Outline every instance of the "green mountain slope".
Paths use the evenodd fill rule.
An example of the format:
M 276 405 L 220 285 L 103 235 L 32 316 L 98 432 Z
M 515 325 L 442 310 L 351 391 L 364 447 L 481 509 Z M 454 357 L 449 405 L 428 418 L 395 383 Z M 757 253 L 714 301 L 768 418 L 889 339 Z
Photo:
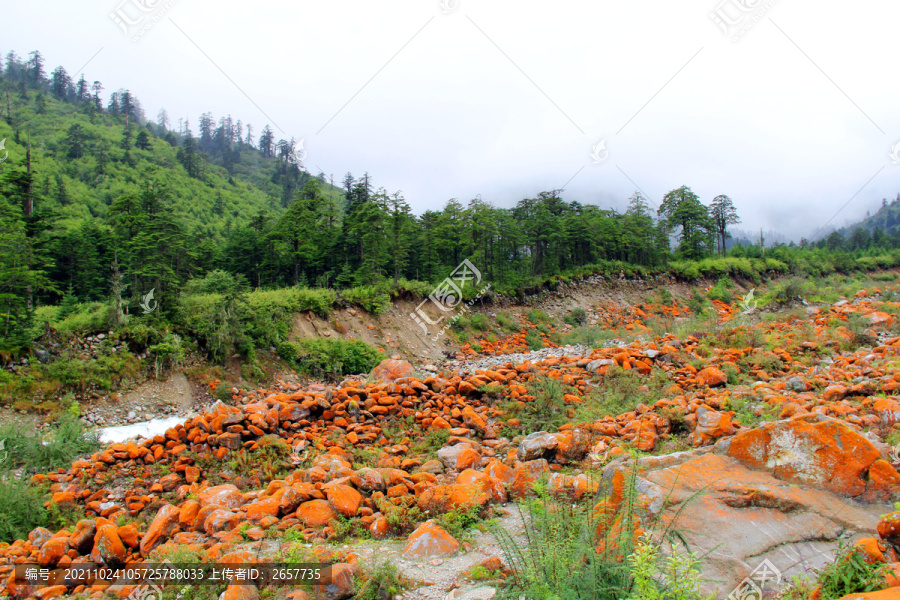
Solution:
M 0 119 L 0 140 L 4 139 L 8 157 L 0 166 L 0 172 L 24 168 L 29 140 L 31 147 L 31 167 L 34 174 L 35 211 L 54 211 L 67 225 L 76 226 L 84 219 L 105 218 L 114 199 L 139 191 L 141 182 L 151 177 L 171 190 L 174 213 L 192 223 L 197 235 L 219 238 L 234 227 L 245 225 L 262 212 L 276 217 L 286 209 L 282 197 L 290 198 L 311 176 L 299 168 L 292 182 L 285 182 L 287 168 L 297 166 L 264 157 L 260 151 L 240 141 L 233 145 L 231 171 L 217 164 L 214 157 L 199 151 L 199 175 L 192 178 L 179 157 L 178 143 L 184 143 L 184 136 L 164 131 L 150 123 L 135 125 L 123 117 L 106 114 L 88 102 L 68 103 L 36 91 L 28 90 L 24 93 L 10 93 L 11 123 Z M 343 206 L 343 191 L 323 183 L 326 193 Z M 135 144 L 142 132 L 147 138 L 141 148 Z
M 880 208 L 875 214 L 869 215 L 867 212 L 867 217 L 857 223 L 838 230 L 842 235 L 852 236 L 855 229 L 864 229 L 869 235 L 877 235 L 876 230 L 880 229 L 882 233 L 891 236 L 895 236 L 900 235 L 900 193 L 894 200 L 890 201 L 884 199 Z

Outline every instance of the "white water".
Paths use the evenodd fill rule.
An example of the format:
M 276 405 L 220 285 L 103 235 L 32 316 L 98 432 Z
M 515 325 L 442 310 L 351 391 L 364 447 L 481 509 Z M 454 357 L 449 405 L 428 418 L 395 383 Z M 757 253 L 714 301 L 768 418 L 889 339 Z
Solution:
M 139 437 L 148 438 L 157 435 L 161 435 L 169 428 L 182 423 L 190 416 L 174 416 L 174 417 L 151 419 L 153 420 L 127 425 L 99 428 L 99 438 L 102 443 L 110 443 L 123 442 L 127 440 Z

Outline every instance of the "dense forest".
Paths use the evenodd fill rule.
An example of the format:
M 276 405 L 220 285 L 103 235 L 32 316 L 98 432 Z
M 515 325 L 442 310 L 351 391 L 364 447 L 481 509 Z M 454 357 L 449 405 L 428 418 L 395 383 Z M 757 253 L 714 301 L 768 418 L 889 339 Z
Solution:
M 112 300 L 119 310 L 154 289 L 157 298 L 172 299 L 209 273 L 226 272 L 248 290 L 293 287 L 345 289 L 368 285 L 380 293 L 442 280 L 465 258 L 476 264 L 497 292 L 533 287 L 559 276 L 597 272 L 640 274 L 668 271 L 687 278 L 718 273 L 709 261 L 728 247 L 728 228 L 741 220 L 730 197 L 721 194 L 705 204 L 685 185 L 667 193 L 658 208 L 636 191 L 623 211 L 563 200 L 561 190 L 543 191 L 503 209 L 480 197 L 464 202 L 451 198 L 442 209 L 415 214 L 403 194 L 376 187 L 373 176 L 347 174 L 334 186 L 332 176 L 310 174 L 304 167 L 301 143 L 276 137 L 268 124 L 255 137 L 253 127 L 229 116 L 199 115 L 196 135 L 188 118 L 173 120 L 163 108 L 154 120 L 148 119 L 137 96 L 122 88 L 103 98 L 103 84 L 80 75 L 76 81 L 60 66 L 48 72 L 40 52 L 32 51 L 25 59 L 9 51 L 0 71 L 0 212 L 0 303 L 6 347 L 24 343 L 22 329 L 36 306 Z M 856 267 L 855 257 L 883 255 L 900 245 L 896 229 L 888 217 L 884 227 L 858 228 L 846 237 L 837 232 L 813 243 L 775 247 L 735 245 L 727 252 L 730 271 L 739 259 L 769 260 L 736 269 L 742 273 Z

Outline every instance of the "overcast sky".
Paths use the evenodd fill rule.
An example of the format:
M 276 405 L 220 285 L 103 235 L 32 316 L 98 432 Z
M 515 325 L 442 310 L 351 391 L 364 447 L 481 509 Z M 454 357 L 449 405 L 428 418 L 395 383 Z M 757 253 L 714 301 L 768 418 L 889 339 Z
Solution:
M 189 117 L 194 132 L 201 111 L 243 119 L 258 132 L 268 122 L 278 137 L 303 139 L 310 172 L 372 174 L 376 187 L 402 191 L 416 212 L 440 208 L 450 197 L 466 202 L 477 194 L 503 208 L 546 189 L 565 188 L 563 198 L 622 208 L 628 196 L 640 188 L 656 205 L 667 191 L 688 184 L 707 205 L 716 194 L 731 195 L 744 221 L 741 227 L 774 229 L 796 237 L 812 235 L 846 204 L 828 228 L 854 221 L 900 191 L 900 167 L 889 155 L 900 139 L 900 79 L 896 75 L 898 3 L 887 0 L 834 5 L 794 0 L 527 1 L 423 0 L 258 2 L 179 0 L 98 0 L 25 2 L 1 0 L 0 52 L 41 50 L 48 70 L 62 64 L 75 79 L 80 71 L 104 84 L 104 98 L 119 87 L 133 90 L 151 119 L 164 106 L 173 120 Z

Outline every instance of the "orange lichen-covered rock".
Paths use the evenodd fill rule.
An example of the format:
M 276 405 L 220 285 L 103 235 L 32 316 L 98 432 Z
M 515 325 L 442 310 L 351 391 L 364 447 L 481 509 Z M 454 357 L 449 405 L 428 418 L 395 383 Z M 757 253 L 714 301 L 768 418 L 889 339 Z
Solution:
M 69 538 L 69 546 L 81 554 L 87 554 L 93 546 L 97 528 L 94 520 L 82 519 L 77 522 L 74 533 Z
M 43 567 L 55 567 L 62 557 L 68 552 L 69 548 L 68 539 L 61 537 L 54 537 L 47 541 L 41 546 L 38 558 L 38 563 Z
M 865 492 L 867 483 L 866 474 L 874 462 L 880 458 L 879 452 L 871 442 L 842 422 L 817 415 L 804 415 L 790 420 L 767 424 L 761 427 L 737 434 L 731 442 L 728 453 L 751 467 L 771 469 L 779 479 L 816 485 L 845 496 L 860 496 Z
M 100 556 L 106 565 L 113 567 L 120 566 L 124 564 L 126 556 L 126 549 L 119 535 L 117 527 L 111 523 L 105 523 L 98 527 L 96 536 L 94 549 Z
M 299 506 L 297 511 L 298 517 L 307 527 L 320 527 L 328 525 L 337 515 L 329 502 L 317 499 L 305 502 Z
M 701 385 L 712 387 L 724 385 L 727 383 L 727 378 L 726 374 L 716 367 L 706 367 L 697 374 L 698 379 Z
M 226 588 L 224 592 L 219 596 L 219 600 L 258 600 L 260 596 L 258 588 L 254 585 L 234 583 L 230 583 Z
M 427 489 L 418 497 L 417 504 L 420 510 L 435 513 L 441 513 L 460 508 L 484 505 L 488 500 L 487 494 L 479 487 L 471 485 L 450 484 L 432 487 Z
M 896 511 L 883 516 L 877 526 L 877 532 L 882 539 L 896 546 L 900 545 L 900 511 Z
M 534 484 L 540 476 L 549 471 L 549 466 L 546 460 L 542 459 L 525 462 L 514 470 L 515 477 L 510 487 L 510 492 L 513 497 L 520 498 L 525 496 L 532 491 Z
M 129 524 L 119 527 L 118 532 L 119 537 L 124 544 L 128 547 L 134 549 L 138 548 L 140 543 L 141 535 L 135 523 L 129 523 Z
M 345 484 L 338 484 L 333 486 L 329 486 L 326 491 L 326 495 L 328 500 L 335 509 L 341 514 L 346 517 L 351 517 L 356 516 L 364 496 L 355 489 Z
M 178 525 L 179 511 L 176 507 L 168 504 L 161 508 L 148 528 L 141 541 L 140 548 L 142 555 L 147 556 L 152 550 L 166 539 Z
M 706 405 L 702 405 L 696 412 L 696 429 L 692 432 L 690 440 L 695 447 L 706 444 L 721 436 L 733 434 L 735 430 L 732 420 L 734 412 L 719 412 Z
M 276 496 L 272 496 L 266 498 L 260 499 L 245 506 L 246 518 L 253 523 L 258 523 L 266 517 L 278 517 L 280 506 L 280 497 Z
M 52 585 L 34 592 L 34 597 L 40 600 L 50 600 L 50 599 L 63 597 L 67 594 L 67 589 L 65 585 Z
M 476 487 L 485 493 L 491 501 L 498 502 L 505 502 L 507 497 L 505 486 L 500 480 L 483 472 L 479 472 L 473 469 L 467 469 L 458 475 L 456 482 L 457 484 Z
M 319 596 L 325 600 L 339 600 L 352 597 L 355 591 L 354 577 L 356 570 L 355 566 L 345 562 L 332 564 L 328 571 L 328 575 L 326 580 L 319 583 L 319 587 L 320 591 Z
M 208 488 L 198 494 L 198 500 L 201 508 L 208 506 L 216 506 L 233 510 L 239 508 L 243 503 L 243 496 L 236 486 L 229 484 L 225 484 Z
M 372 378 L 376 380 L 387 381 L 392 381 L 403 378 L 413 377 L 415 373 L 414 367 L 408 361 L 389 359 L 385 359 L 374 368 L 371 373 Z
M 459 550 L 459 542 L 433 520 L 429 520 L 418 527 L 409 537 L 403 552 L 404 557 L 411 559 L 418 559 L 438 557 L 448 557 L 453 555 Z
M 481 433 L 484 432 L 487 425 L 485 418 L 476 412 L 472 407 L 467 405 L 463 409 L 461 415 L 466 425 L 471 428 Z
M 182 529 L 188 529 L 192 527 L 196 521 L 198 513 L 200 509 L 200 505 L 196 500 L 190 499 L 183 503 L 179 511 L 179 524 Z
M 870 502 L 885 502 L 890 501 L 896 498 L 900 495 L 900 473 L 889 463 L 882 459 L 877 459 L 870 467 L 868 471 L 868 479 L 865 499 Z
M 848 393 L 848 388 L 843 385 L 830 385 L 824 389 L 822 395 L 825 400 L 829 402 L 836 402 L 842 400 Z
M 875 538 L 867 537 L 858 539 L 854 544 L 854 547 L 860 551 L 865 556 L 865 560 L 868 564 L 881 563 L 885 562 L 884 550 L 880 546 L 879 541 Z
M 382 516 L 383 517 L 376 517 L 369 526 L 369 531 L 373 538 L 377 539 L 381 539 L 387 536 L 390 528 L 389 523 L 386 518 Z
M 543 431 L 532 433 L 525 437 L 520 443 L 517 455 L 518 459 L 523 462 L 533 460 L 541 457 L 547 452 L 553 451 L 558 447 L 559 441 L 554 435 Z
M 484 469 L 484 473 L 499 480 L 505 485 L 510 485 L 516 479 L 515 471 L 510 467 L 497 460 L 491 460 Z
M 233 530 L 241 522 L 241 516 L 238 514 L 223 508 L 215 508 L 212 512 L 207 515 L 202 524 L 203 528 L 207 535 L 212 535 L 219 532 Z
M 463 470 L 468 469 L 476 465 L 481 458 L 480 453 L 467 446 L 457 455 L 456 468 L 458 470 Z
M 873 411 L 880 416 L 882 423 L 888 427 L 900 423 L 900 403 L 894 400 L 885 398 L 877 398 L 872 406 Z

